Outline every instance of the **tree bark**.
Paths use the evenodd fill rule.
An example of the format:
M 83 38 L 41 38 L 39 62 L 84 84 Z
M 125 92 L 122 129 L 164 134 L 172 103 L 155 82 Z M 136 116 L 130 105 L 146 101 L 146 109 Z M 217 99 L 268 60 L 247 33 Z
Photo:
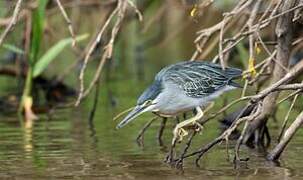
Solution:
M 271 80 L 271 84 L 275 83 L 283 77 L 287 73 L 283 67 L 280 66 L 288 67 L 288 63 L 290 54 L 290 50 L 293 31 L 292 33 L 292 21 L 293 13 L 288 13 L 278 18 L 278 19 L 275 31 L 277 38 L 277 45 L 276 50 L 277 48 L 276 62 L 274 62 L 274 67 Z M 260 115 L 250 123 L 248 127 L 247 132 L 243 140 L 243 143 L 246 143 L 253 133 L 258 132 L 258 129 L 262 129 L 263 125 L 267 123 L 267 119 L 271 116 L 274 111 L 276 100 L 280 92 L 273 92 L 263 99 L 263 109 Z M 287 0 L 283 2 L 283 4 L 280 13 L 289 9 L 295 6 L 297 0 Z M 256 136 L 255 143 L 259 144 L 260 138 L 259 140 L 260 135 L 258 133 Z

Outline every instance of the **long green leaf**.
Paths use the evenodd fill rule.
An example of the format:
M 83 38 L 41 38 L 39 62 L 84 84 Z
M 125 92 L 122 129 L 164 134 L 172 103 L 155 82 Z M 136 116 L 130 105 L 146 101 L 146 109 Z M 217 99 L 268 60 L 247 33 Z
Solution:
M 36 77 L 40 75 L 48 66 L 63 50 L 67 46 L 72 44 L 73 40 L 72 38 L 67 38 L 62 40 L 61 40 L 58 42 L 47 51 L 36 63 L 33 70 L 33 77 Z M 76 41 L 80 41 L 86 39 L 88 36 L 88 34 L 86 34 L 76 37 Z
M 38 58 L 39 53 L 42 40 L 43 36 L 44 23 L 45 19 L 45 11 L 48 0 L 39 0 L 38 3 L 38 8 L 34 10 L 32 18 L 33 23 L 32 24 L 32 37 L 30 51 L 30 56 L 29 61 L 31 66 L 33 66 L 37 60 Z
M 18 47 L 10 44 L 3 44 L 3 46 L 2 47 L 10 51 L 14 52 L 18 54 L 24 54 L 24 51 Z

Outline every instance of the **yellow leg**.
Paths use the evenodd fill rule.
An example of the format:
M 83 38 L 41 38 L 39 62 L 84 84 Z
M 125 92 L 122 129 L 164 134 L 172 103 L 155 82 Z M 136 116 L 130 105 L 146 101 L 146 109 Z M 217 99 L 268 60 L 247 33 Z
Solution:
M 173 132 L 173 139 L 172 143 L 173 143 L 177 140 L 182 141 L 183 137 L 187 135 L 188 135 L 188 132 L 182 128 L 191 124 L 194 125 L 196 124 L 200 127 L 198 128 L 202 128 L 202 126 L 198 123 L 196 121 L 202 118 L 204 114 L 200 107 L 196 107 L 197 113 L 194 117 L 191 118 L 181 122 L 182 123 L 177 124 Z

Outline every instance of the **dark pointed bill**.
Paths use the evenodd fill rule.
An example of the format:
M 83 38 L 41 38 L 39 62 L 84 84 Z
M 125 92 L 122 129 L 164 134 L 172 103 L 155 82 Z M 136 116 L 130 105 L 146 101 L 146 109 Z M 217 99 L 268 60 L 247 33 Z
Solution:
M 143 113 L 144 109 L 148 107 L 148 106 L 137 105 L 122 121 L 116 126 L 116 129 L 122 128 L 124 126 L 134 119 L 142 113 Z

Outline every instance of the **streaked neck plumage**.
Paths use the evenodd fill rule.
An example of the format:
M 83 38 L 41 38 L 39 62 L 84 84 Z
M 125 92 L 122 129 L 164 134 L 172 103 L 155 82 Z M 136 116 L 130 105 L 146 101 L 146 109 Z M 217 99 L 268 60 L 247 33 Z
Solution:
M 157 80 L 155 80 L 142 94 L 139 98 L 137 102 L 138 105 L 142 104 L 148 100 L 152 100 L 152 101 L 156 99 L 162 91 L 163 90 L 162 83 L 161 81 Z

